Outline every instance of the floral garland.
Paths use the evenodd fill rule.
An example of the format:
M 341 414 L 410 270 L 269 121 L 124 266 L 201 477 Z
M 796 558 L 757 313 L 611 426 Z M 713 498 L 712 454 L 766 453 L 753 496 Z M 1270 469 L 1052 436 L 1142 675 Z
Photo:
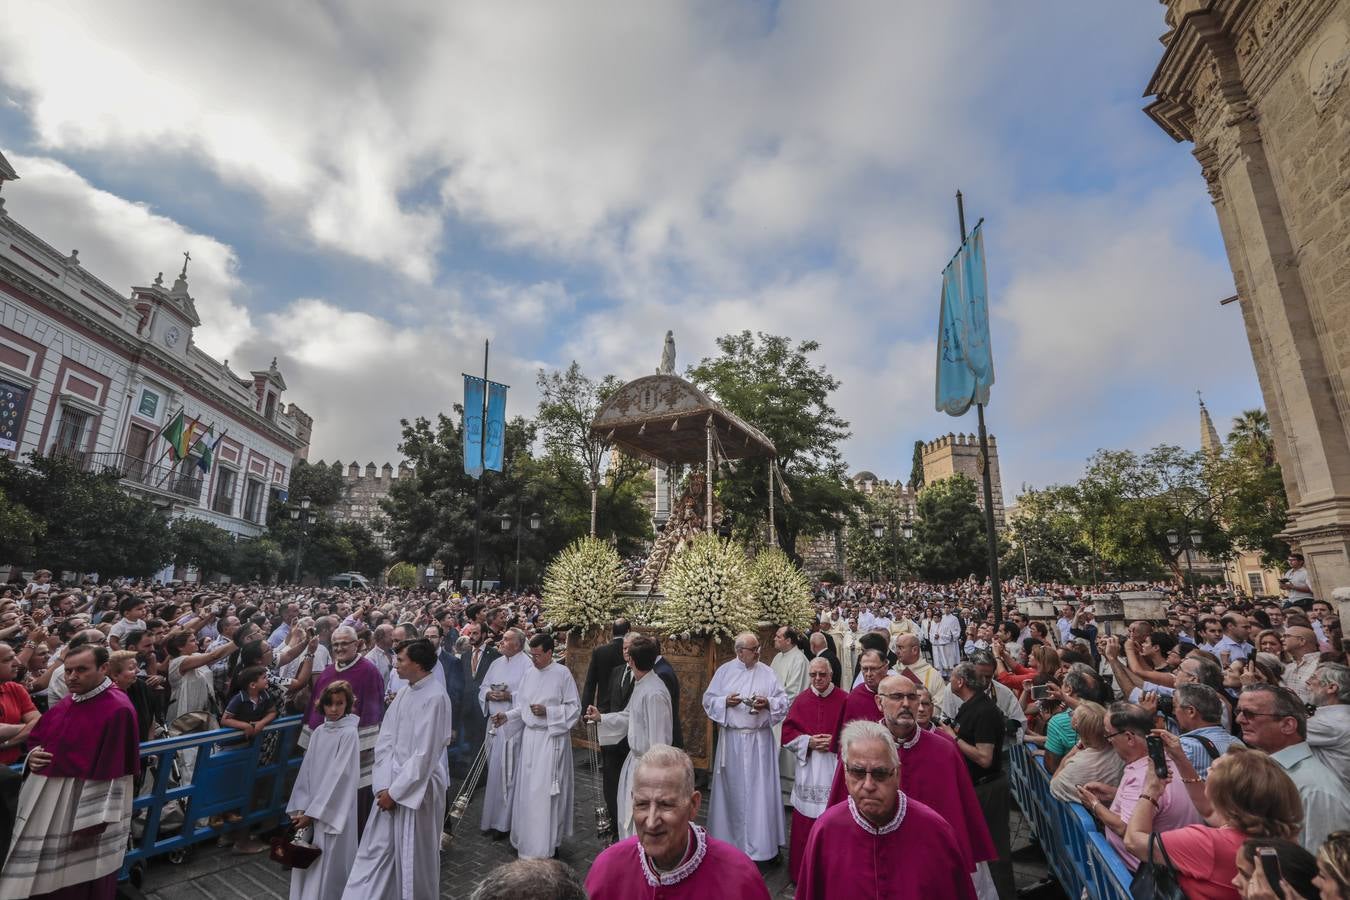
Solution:
M 754 630 L 758 611 L 753 585 L 744 549 L 734 542 L 724 541 L 714 534 L 699 534 L 671 560 L 661 583 L 667 599 L 658 612 L 664 627 L 672 634 L 708 635 L 720 642 L 722 637 L 733 638 L 742 632 Z
M 542 599 L 543 617 L 555 626 L 588 628 L 612 623 L 615 617 L 629 613 L 619 595 L 628 585 L 627 572 L 617 552 L 609 543 L 587 535 L 575 541 L 562 551 L 549 566 L 545 574 Z
M 788 626 L 799 631 L 806 629 L 814 618 L 810 587 L 804 575 L 779 547 L 769 547 L 760 552 L 751 566 L 750 572 L 759 606 L 758 612 L 760 620 L 776 626 Z

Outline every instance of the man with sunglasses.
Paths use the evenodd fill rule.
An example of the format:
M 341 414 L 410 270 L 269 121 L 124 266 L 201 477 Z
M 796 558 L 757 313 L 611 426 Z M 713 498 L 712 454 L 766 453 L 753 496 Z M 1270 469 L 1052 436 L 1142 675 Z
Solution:
M 935 897 L 974 900 L 976 895 L 953 827 L 937 812 L 901 791 L 901 760 L 890 731 L 882 724 L 858 719 L 845 727 L 839 742 L 849 799 L 831 807 L 817 820 L 808 840 L 796 893 L 798 900 L 848 897 L 857 900 L 930 900 Z
M 1253 684 L 1245 687 L 1239 697 L 1235 715 L 1242 730 L 1243 741 L 1249 746 L 1266 752 L 1283 768 L 1297 786 L 1306 819 L 1298 842 L 1310 852 L 1316 852 L 1329 834 L 1350 822 L 1350 792 L 1333 771 L 1315 755 L 1307 742 L 1307 713 L 1300 698 L 1286 688 L 1268 684 Z

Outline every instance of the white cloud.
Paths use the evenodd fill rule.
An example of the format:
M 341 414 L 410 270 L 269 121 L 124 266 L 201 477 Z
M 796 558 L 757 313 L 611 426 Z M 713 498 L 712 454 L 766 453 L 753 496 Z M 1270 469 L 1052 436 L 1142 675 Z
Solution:
M 70 167 L 48 158 L 6 154 L 22 177 L 4 194 L 8 213 L 39 236 L 63 250 L 78 249 L 83 267 L 118 292 L 128 296 L 133 285 L 149 285 L 158 271 L 165 271 L 168 284 L 187 250 L 192 256 L 189 271 L 190 289 L 203 323 L 194 333 L 194 340 L 207 354 L 226 359 L 253 332 L 248 311 L 238 302 L 245 290 L 238 273 L 239 263 L 234 249 L 211 236 L 195 233 L 143 203 L 132 202 L 92 186 Z
M 218 289 L 217 327 L 251 356 L 281 355 L 298 401 L 316 415 L 316 444 L 326 455 L 392 456 L 397 418 L 446 409 L 459 397 L 458 371 L 475 370 L 484 335 L 513 386 L 512 411 L 530 409 L 535 355 L 551 366 L 576 358 L 591 372 L 638 376 L 655 366 L 665 329 L 675 329 L 683 365 L 713 353 L 715 336 L 747 328 L 821 341 L 820 361 L 844 382 L 836 403 L 853 424 L 849 461 L 891 477 L 907 475 L 912 440 L 975 427 L 932 412 L 932 338 L 940 270 L 957 243 L 951 191 L 965 188 L 973 218 L 987 215 L 999 379 L 991 412 L 1008 482 L 1054 479 L 1100 444 L 1131 445 L 1158 433 L 1157 422 L 1185 421 L 1193 387 L 1230 386 L 1233 400 L 1256 393 L 1240 321 L 1212 304 L 1231 287 L 1224 259 L 1196 250 L 1181 224 L 1211 220 L 1194 164 L 1145 120 L 1135 99 L 1158 52 L 1159 12 L 1122 5 L 822 3 L 794 0 L 772 5 L 660 2 L 462 4 L 203 2 L 95 4 L 16 2 L 0 39 L 0 75 L 48 153 L 150 167 L 163 160 L 202 166 L 266 202 L 263 239 L 285 244 L 294 231 L 326 252 L 368 261 L 406 277 L 384 294 L 299 300 L 272 314 L 232 317 L 238 283 Z M 529 274 L 503 273 L 510 263 L 440 271 L 448 235 L 464 234 Z M 72 208 L 42 220 L 61 235 L 80 213 Z

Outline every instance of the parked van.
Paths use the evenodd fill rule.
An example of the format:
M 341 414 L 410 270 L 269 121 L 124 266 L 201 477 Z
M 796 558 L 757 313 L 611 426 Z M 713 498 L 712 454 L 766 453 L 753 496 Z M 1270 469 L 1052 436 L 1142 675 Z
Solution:
M 329 577 L 326 582 L 329 587 L 333 587 L 351 590 L 370 590 L 370 584 L 366 577 L 358 573 L 348 572 Z

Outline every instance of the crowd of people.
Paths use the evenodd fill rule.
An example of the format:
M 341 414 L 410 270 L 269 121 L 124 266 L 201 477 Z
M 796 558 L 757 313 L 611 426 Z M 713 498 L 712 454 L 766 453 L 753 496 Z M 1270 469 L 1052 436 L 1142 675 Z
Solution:
M 997 620 L 987 584 L 820 584 L 809 629 L 777 628 L 770 657 L 758 634 L 742 633 L 700 697 L 687 698 L 717 727 L 704 828 L 695 821 L 704 803 L 681 733 L 681 684 L 657 637 L 616 620 L 610 642 L 594 647 L 581 685 L 560 660 L 566 645 L 544 620 L 535 594 L 145 584 L 59 585 L 41 571 L 29 582 L 0 588 L 0 834 L 8 853 L 0 879 L 0 900 L 89 886 L 89 896 L 111 896 L 132 825 L 132 799 L 149 788 L 140 767 L 140 741 L 225 727 L 238 735 L 220 746 L 257 745 L 260 764 L 277 753 L 275 720 L 299 713 L 304 756 L 287 807 L 296 839 L 320 848 L 319 862 L 291 873 L 293 898 L 437 897 L 447 803 L 469 774 L 483 770 L 480 831 L 513 847 L 521 862 L 483 882 L 483 898 L 509 885 L 553 885 L 529 896 L 768 896 L 762 868 L 784 854 L 799 897 L 1012 897 L 1007 750 L 1028 741 L 1042 758 L 1054 797 L 1087 808 L 1130 870 L 1172 869 L 1188 897 L 1350 897 L 1350 672 L 1335 608 L 1312 595 L 1254 601 L 1221 587 L 1183 593 L 1163 584 L 1165 615 L 1151 620 L 1100 622 L 1092 595 L 1126 587 L 1006 584 L 1004 597 L 1032 596 L 1054 604 L 1055 614 L 1031 617 L 1011 601 Z M 602 749 L 604 803 L 616 842 L 598 856 L 583 883 L 552 859 L 574 828 L 572 733 L 583 722 Z M 236 854 L 268 848 L 236 810 L 211 823 Z M 191 782 L 198 754 L 184 751 L 172 777 Z

